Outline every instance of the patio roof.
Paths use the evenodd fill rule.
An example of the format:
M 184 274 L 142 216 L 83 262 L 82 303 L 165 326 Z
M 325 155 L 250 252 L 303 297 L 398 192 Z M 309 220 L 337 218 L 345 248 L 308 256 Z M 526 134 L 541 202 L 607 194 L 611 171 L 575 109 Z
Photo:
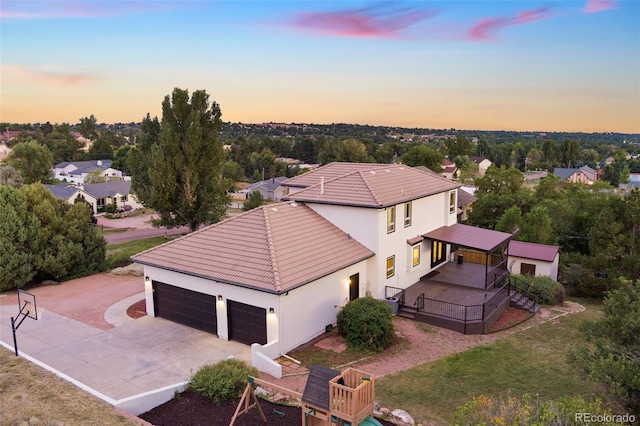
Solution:
M 449 226 L 443 226 L 423 235 L 424 238 L 441 241 L 462 247 L 471 248 L 487 252 L 492 252 L 497 248 L 507 243 L 513 236 L 512 234 L 465 225 L 459 223 Z

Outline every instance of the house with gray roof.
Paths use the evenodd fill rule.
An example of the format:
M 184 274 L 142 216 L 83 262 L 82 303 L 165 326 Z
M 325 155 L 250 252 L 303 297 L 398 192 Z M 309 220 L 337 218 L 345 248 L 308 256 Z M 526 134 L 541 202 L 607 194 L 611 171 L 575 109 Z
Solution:
M 248 197 L 252 192 L 257 191 L 261 194 L 264 199 L 279 202 L 286 195 L 287 189 L 282 185 L 288 178 L 283 176 L 281 177 L 276 177 L 251 184 L 241 191 L 246 193 Z
M 386 300 L 390 292 L 404 291 L 450 262 L 457 245 L 490 251 L 505 245 L 512 235 L 457 224 L 459 185 L 435 173 L 397 164 L 332 163 L 290 179 L 281 184 L 290 190 L 282 202 L 257 208 L 133 256 L 132 260 L 144 266 L 147 313 L 207 331 L 221 338 L 251 344 L 255 366 L 275 359 L 320 335 L 335 324 L 338 311 L 350 301 L 365 296 Z M 481 277 L 495 275 L 482 272 Z M 405 302 L 413 306 L 413 299 Z
M 124 177 L 122 171 L 112 168 L 112 160 L 106 159 L 101 160 L 96 160 L 69 162 L 64 162 L 56 164 L 53 168 L 53 177 L 63 182 L 79 184 L 84 184 L 86 176 L 97 170 L 101 176 L 108 180 L 118 180 Z
M 553 175 L 558 176 L 562 182 L 579 183 L 590 185 L 599 179 L 599 171 L 587 166 L 583 166 L 578 168 L 554 168 Z
M 77 198 L 81 198 L 92 206 L 92 209 L 95 214 L 102 210 L 106 205 L 115 204 L 118 209 L 136 209 L 144 207 L 131 192 L 131 180 L 124 180 L 122 181 L 115 181 L 92 184 L 78 185 L 67 183 L 62 183 L 54 185 L 44 185 L 55 196 L 73 204 Z

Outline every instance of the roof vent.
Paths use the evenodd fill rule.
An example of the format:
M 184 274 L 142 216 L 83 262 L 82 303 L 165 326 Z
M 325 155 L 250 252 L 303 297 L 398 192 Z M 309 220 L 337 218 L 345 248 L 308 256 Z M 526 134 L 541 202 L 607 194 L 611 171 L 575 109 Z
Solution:
M 293 203 L 292 201 L 289 205 L 292 207 L 297 207 L 298 205 L 295 201 Z
M 275 212 L 279 211 L 278 210 L 276 207 L 272 207 L 271 210 Z
M 385 169 L 385 172 L 390 173 L 390 170 L 389 169 Z
M 320 195 L 324 195 L 324 177 L 321 177 L 320 188 Z
M 368 171 L 370 172 L 370 174 L 374 175 L 377 173 L 373 170 Z

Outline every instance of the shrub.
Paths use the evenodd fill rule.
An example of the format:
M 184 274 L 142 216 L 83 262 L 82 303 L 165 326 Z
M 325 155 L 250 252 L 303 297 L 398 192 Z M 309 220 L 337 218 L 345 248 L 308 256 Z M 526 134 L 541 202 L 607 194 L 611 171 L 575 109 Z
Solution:
M 601 415 L 603 420 L 597 424 L 610 425 L 615 424 L 610 412 L 604 409 L 600 401 L 586 402 L 581 396 L 566 396 L 556 400 L 544 401 L 537 396 L 525 395 L 520 398 L 510 396 L 493 399 L 484 395 L 480 395 L 468 403 L 458 408 L 455 412 L 451 421 L 451 425 L 562 425 L 588 424 L 587 420 L 580 421 L 579 415 L 586 413 L 593 418 Z
M 237 398 L 241 396 L 246 386 L 248 376 L 258 376 L 258 370 L 254 367 L 250 366 L 243 361 L 233 358 L 216 363 L 203 366 L 191 377 L 188 387 L 203 396 L 213 400 L 217 405 Z
M 548 276 L 535 276 L 513 275 L 516 279 L 511 281 L 517 290 L 523 291 L 534 296 L 536 303 L 544 305 L 558 305 L 564 303 L 565 290 L 563 286 Z
M 117 205 L 114 203 L 109 203 L 111 204 L 106 204 L 104 207 L 104 212 L 107 213 L 116 213 L 118 209 L 117 210 Z
M 394 339 L 394 331 L 392 321 L 392 313 L 391 309 L 385 302 L 369 297 L 364 297 L 349 302 L 341 311 L 338 315 L 337 320 L 338 331 L 345 339 L 348 345 L 358 350 L 380 352 L 391 345 Z

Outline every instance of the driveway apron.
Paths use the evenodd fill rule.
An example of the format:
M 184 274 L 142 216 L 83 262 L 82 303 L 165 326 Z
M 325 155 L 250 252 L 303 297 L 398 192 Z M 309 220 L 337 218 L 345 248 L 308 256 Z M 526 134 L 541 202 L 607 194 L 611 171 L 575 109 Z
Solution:
M 134 320 L 126 316 L 126 309 L 133 299 L 143 300 L 144 292 L 134 296 L 130 296 L 109 308 L 104 318 L 114 326 L 108 329 L 98 328 L 55 312 L 55 306 L 50 307 L 38 305 L 39 320 L 25 319 L 16 332 L 19 351 L 115 400 L 126 398 L 185 381 L 201 366 L 219 361 L 231 356 L 250 362 L 251 356 L 250 347 L 236 342 L 221 340 L 214 335 L 196 330 L 164 319 L 146 316 Z M 0 340 L 13 350 L 13 341 L 10 317 L 17 317 L 18 304 L 0 304 Z M 100 294 L 92 294 L 92 298 L 100 299 Z

